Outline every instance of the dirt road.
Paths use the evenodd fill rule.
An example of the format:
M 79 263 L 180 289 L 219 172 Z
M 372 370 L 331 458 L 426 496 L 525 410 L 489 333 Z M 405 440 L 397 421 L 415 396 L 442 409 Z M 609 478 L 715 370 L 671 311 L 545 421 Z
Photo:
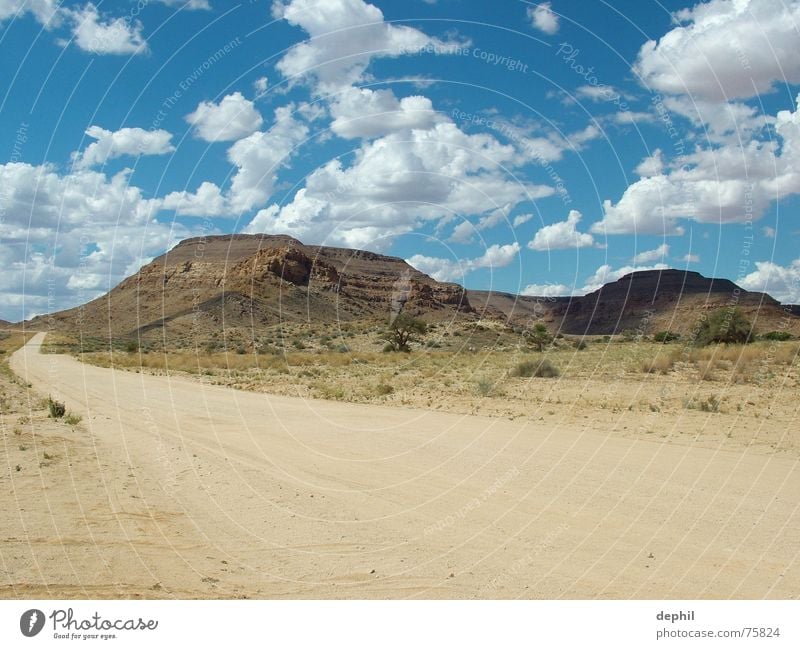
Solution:
M 11 476 L 11 497 L 4 488 L 4 503 L 22 509 L 16 542 L 26 546 L 31 560 L 6 574 L 5 596 L 337 598 L 794 598 L 800 591 L 800 468 L 794 458 L 609 437 L 587 420 L 585 429 L 426 411 L 259 395 L 186 380 L 105 369 L 82 364 L 69 356 L 40 355 L 41 334 L 14 355 L 10 366 L 43 394 L 61 399 L 84 420 L 74 432 L 91 451 L 70 459 L 58 473 L 23 483 Z

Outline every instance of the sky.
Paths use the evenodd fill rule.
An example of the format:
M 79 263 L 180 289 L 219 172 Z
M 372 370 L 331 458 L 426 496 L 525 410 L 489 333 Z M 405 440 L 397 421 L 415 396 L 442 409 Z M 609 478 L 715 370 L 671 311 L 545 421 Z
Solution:
M 254 0 L 240 3 L 217 0 L 154 0 L 112 1 L 0 0 L 0 318 L 15 321 L 83 303 L 107 291 L 185 237 L 233 233 L 290 234 L 305 243 L 353 247 L 399 256 L 433 277 L 472 288 L 545 296 L 585 294 L 636 269 L 682 268 L 732 280 L 748 290 L 766 291 L 783 302 L 800 304 L 800 114 L 800 0 L 715 0 L 694 4 L 681 0 L 555 0 L 539 3 L 516 0 Z

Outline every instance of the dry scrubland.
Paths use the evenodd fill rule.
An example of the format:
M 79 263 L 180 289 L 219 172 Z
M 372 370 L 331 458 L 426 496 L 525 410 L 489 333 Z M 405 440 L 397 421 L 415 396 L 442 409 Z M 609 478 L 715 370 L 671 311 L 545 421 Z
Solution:
M 479 323 L 456 327 L 434 326 L 411 353 L 385 352 L 377 329 L 353 325 L 332 335 L 322 330 L 301 326 L 277 328 L 254 343 L 243 338 L 211 340 L 195 346 L 189 338 L 164 347 L 154 343 L 119 343 L 114 350 L 98 351 L 108 344 L 61 335 L 49 337 L 47 351 L 72 353 L 88 364 L 159 374 L 191 376 L 205 383 L 279 395 L 360 403 L 370 403 L 517 419 L 588 425 L 613 435 L 655 437 L 673 443 L 752 448 L 766 453 L 799 453 L 796 395 L 800 379 L 799 342 L 758 341 L 747 345 L 715 345 L 699 348 L 678 341 L 667 343 L 612 337 L 561 337 L 539 354 L 521 336 L 496 323 Z
M 797 343 L 683 350 L 680 345 L 592 341 L 580 351 L 564 338 L 541 356 L 519 348 L 516 336 L 488 328 L 459 331 L 440 347 L 404 354 L 379 352 L 374 330 L 343 336 L 350 351 L 330 351 L 321 336 L 293 331 L 305 347 L 286 354 L 181 350 L 90 352 L 83 359 L 133 370 L 112 372 L 66 355 L 40 355 L 41 334 L 14 355 L 2 372 L 4 453 L 7 466 L 0 485 L 4 515 L 0 520 L 0 598 L 239 598 L 788 598 L 799 591 L 796 433 Z M 520 377 L 543 357 L 559 369 L 558 377 Z M 48 392 L 67 408 L 59 418 L 48 417 Z M 262 391 L 330 397 L 325 401 L 258 394 Z M 50 349 L 68 349 L 75 342 L 61 337 Z M 214 383 L 251 388 L 252 392 L 231 391 Z M 23 341 L 5 338 L 6 350 Z M 479 413 L 471 417 L 436 410 Z

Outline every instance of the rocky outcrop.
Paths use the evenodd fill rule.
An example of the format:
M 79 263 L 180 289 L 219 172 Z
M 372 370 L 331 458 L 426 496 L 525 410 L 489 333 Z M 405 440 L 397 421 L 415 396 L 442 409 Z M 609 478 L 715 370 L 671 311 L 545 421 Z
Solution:
M 386 320 L 401 307 L 427 318 L 442 318 L 453 312 L 469 313 L 472 307 L 462 286 L 438 282 L 411 267 L 402 259 L 365 251 L 306 245 L 288 236 L 230 235 L 185 240 L 125 280 L 108 294 L 84 306 L 81 327 L 99 331 L 126 334 L 170 327 L 179 321 L 195 326 L 214 327 L 219 321 L 240 322 L 244 327 L 283 320 L 328 322 L 361 319 Z M 76 315 L 73 310 L 56 315 L 65 323 L 76 324 Z

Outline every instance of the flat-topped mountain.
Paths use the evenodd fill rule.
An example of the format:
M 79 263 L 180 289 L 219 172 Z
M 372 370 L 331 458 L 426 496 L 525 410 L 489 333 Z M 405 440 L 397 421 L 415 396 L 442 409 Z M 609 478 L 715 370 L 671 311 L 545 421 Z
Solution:
M 584 296 L 568 297 L 525 297 L 468 290 L 469 299 L 476 309 L 519 322 L 533 318 L 544 320 L 551 329 L 574 335 L 602 335 L 629 332 L 644 334 L 667 330 L 679 333 L 689 333 L 703 313 L 725 306 L 739 306 L 755 325 L 757 331 L 779 330 L 800 331 L 800 320 L 791 306 L 783 307 L 773 298 L 763 293 L 746 291 L 727 279 L 706 278 L 697 272 L 673 269 L 632 272 Z
M 704 312 L 728 305 L 740 306 L 759 331 L 784 330 L 800 334 L 800 320 L 795 307 L 783 306 L 766 294 L 746 291 L 727 279 L 709 279 L 695 272 L 671 269 L 633 272 L 582 297 L 530 297 L 498 292 L 468 291 L 456 284 L 439 282 L 415 269 L 399 258 L 361 250 L 306 245 L 286 235 L 245 235 L 240 234 L 187 239 L 151 262 L 106 294 L 80 307 L 33 320 L 25 325 L 34 328 L 44 325 L 101 337 L 134 337 L 205 338 L 223 329 L 248 334 L 279 323 L 387 322 L 392 314 L 402 310 L 430 321 L 489 319 L 507 323 L 517 330 L 538 321 L 546 323 L 550 331 L 576 335 L 617 334 L 628 331 L 643 335 L 666 330 L 688 334 Z
M 454 313 L 472 311 L 462 286 L 438 282 L 413 268 L 401 259 L 365 251 L 321 246 L 308 246 L 289 236 L 249 235 L 238 234 L 188 239 L 146 265 L 107 294 L 81 307 L 55 314 L 55 325 L 99 335 L 127 335 L 146 334 L 166 327 L 173 333 L 204 333 L 226 327 L 256 328 L 280 322 L 329 322 L 374 319 L 388 321 L 391 313 L 402 309 L 434 319 L 449 317 Z

